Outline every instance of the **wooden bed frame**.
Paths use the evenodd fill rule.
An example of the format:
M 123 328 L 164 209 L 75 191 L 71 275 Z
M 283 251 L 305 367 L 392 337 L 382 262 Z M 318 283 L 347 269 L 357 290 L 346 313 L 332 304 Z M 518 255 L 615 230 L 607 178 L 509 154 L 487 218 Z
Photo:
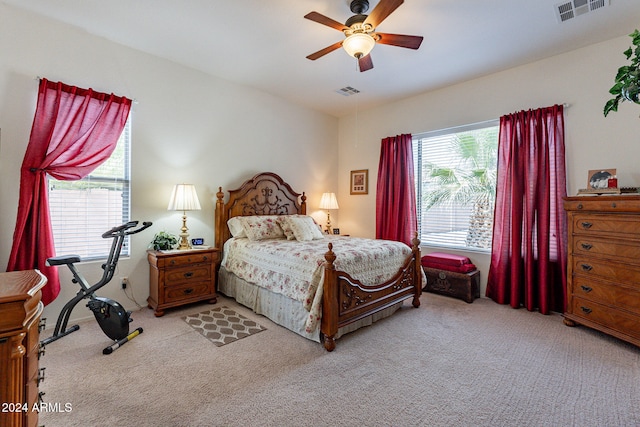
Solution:
M 333 351 L 335 347 L 335 336 L 340 328 L 378 312 L 406 299 L 413 297 L 412 306 L 417 307 L 421 306 L 419 298 L 422 291 L 419 241 L 416 236 L 413 240 L 412 252 L 396 275 L 387 282 L 372 286 L 363 285 L 355 278 L 344 272 L 337 270 L 334 265 L 336 257 L 331 243 L 328 244 L 328 251 L 325 255 L 324 287 L 321 326 L 321 339 L 327 351 Z M 231 237 L 227 224 L 228 219 L 237 216 L 260 215 L 279 215 L 306 214 L 306 195 L 297 193 L 275 173 L 265 172 L 256 175 L 247 181 L 238 189 L 229 191 L 229 201 L 225 203 L 222 188 L 218 191 L 215 213 L 215 245 L 222 250 L 224 243 Z

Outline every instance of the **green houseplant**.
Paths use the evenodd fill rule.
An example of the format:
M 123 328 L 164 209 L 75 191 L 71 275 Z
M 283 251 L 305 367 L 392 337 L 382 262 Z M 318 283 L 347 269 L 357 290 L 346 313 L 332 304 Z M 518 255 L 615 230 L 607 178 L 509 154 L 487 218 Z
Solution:
M 612 111 L 617 111 L 620 103 L 626 101 L 630 101 L 640 105 L 640 32 L 636 29 L 633 33 L 629 35 L 632 39 L 632 46 L 627 49 L 624 53 L 627 59 L 631 61 L 630 65 L 626 65 L 619 68 L 615 80 L 615 84 L 609 91 L 614 97 L 605 103 L 604 112 L 605 117 Z
M 174 248 L 178 242 L 178 238 L 174 235 L 171 234 L 164 231 L 159 231 L 161 232 L 156 233 L 153 239 L 149 245 L 149 249 L 160 250 L 169 250 Z

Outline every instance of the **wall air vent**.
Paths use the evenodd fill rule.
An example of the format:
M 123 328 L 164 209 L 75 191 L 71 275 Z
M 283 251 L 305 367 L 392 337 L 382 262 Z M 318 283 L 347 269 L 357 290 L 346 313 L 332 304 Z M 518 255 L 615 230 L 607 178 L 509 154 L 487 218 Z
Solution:
M 561 23 L 587 13 L 610 5 L 610 0 L 569 0 L 555 5 L 555 12 L 559 23 Z

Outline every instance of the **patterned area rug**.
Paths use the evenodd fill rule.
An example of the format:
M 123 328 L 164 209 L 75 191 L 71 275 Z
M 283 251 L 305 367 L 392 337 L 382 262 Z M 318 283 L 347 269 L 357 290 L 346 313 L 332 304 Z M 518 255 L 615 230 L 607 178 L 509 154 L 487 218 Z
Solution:
M 187 323 L 217 346 L 221 346 L 260 332 L 266 329 L 261 325 L 237 313 L 226 306 L 222 306 L 203 312 L 191 315 L 183 316 L 182 319 Z

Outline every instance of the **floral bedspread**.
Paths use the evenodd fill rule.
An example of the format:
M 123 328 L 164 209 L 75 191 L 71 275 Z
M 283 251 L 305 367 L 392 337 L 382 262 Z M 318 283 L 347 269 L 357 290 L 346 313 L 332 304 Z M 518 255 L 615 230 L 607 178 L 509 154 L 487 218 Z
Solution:
M 334 263 L 336 269 L 346 272 L 367 286 L 381 283 L 393 277 L 411 252 L 411 248 L 399 242 L 339 236 L 328 236 L 323 239 L 301 242 L 295 240 L 277 239 L 254 241 L 244 238 L 239 239 L 231 238 L 225 243 L 223 265 L 229 271 L 246 281 L 302 302 L 309 315 L 306 325 L 307 332 L 312 333 L 316 329 L 321 317 L 322 287 L 324 276 L 324 255 L 328 250 L 328 243 L 333 242 L 333 251 L 337 257 Z

